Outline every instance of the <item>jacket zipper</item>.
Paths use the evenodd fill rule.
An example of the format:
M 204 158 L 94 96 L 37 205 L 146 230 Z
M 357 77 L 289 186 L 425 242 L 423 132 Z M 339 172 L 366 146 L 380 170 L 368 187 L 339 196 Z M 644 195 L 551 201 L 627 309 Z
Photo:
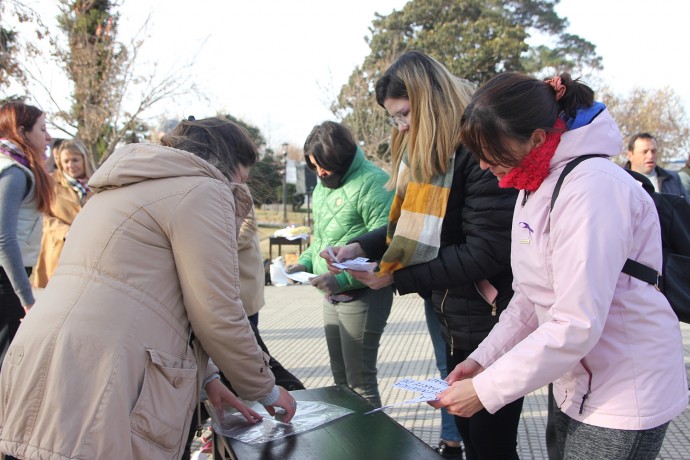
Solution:
M 474 284 L 475 288 L 479 294 L 485 301 L 488 304 L 492 307 L 491 310 L 491 316 L 496 316 L 497 312 L 497 299 L 492 302 L 488 300 L 477 286 L 476 283 Z
M 583 367 L 587 373 L 588 375 L 588 387 L 587 391 L 585 395 L 583 395 L 579 410 L 579 415 L 582 415 L 584 409 L 584 405 L 589 396 L 591 392 L 592 374 L 589 368 L 584 361 L 584 359 L 583 358 L 580 362 Z
M 524 207 L 526 203 L 531 192 L 529 190 L 525 190 L 524 193 L 523 198 L 521 203 L 521 207 Z
M 450 355 L 453 356 L 454 350 L 454 338 L 449 327 L 449 326 L 445 313 L 444 309 L 445 305 L 445 301 L 447 297 L 449 291 L 446 289 L 441 305 L 441 311 L 448 334 L 450 338 Z

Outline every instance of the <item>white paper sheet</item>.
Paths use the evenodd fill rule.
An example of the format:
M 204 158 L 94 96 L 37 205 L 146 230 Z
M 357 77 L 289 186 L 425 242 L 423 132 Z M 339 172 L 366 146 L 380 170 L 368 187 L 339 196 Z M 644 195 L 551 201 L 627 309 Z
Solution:
M 311 279 L 316 277 L 317 275 L 308 272 L 300 271 L 302 272 L 289 273 L 285 272 L 285 276 L 290 279 L 297 282 L 304 283 L 308 283 Z
M 347 269 L 355 271 L 368 271 L 372 270 L 377 267 L 377 262 L 371 262 L 366 258 L 360 257 L 355 259 L 338 262 L 334 262 L 332 265 L 335 267 L 342 269 Z
M 396 382 L 393 386 L 399 388 L 419 393 L 421 394 L 412 399 L 384 406 L 365 413 L 365 415 L 373 413 L 396 406 L 408 404 L 414 404 L 437 400 L 436 395 L 448 388 L 448 384 L 443 379 L 437 378 L 433 378 L 424 381 L 420 381 L 412 379 L 402 379 Z
M 355 271 L 368 271 L 372 270 L 377 267 L 377 262 L 370 262 L 368 258 L 360 257 L 351 260 L 341 261 L 336 257 L 331 246 L 327 244 L 326 250 L 330 256 L 333 261 L 332 265 L 337 268 L 343 269 L 347 269 Z

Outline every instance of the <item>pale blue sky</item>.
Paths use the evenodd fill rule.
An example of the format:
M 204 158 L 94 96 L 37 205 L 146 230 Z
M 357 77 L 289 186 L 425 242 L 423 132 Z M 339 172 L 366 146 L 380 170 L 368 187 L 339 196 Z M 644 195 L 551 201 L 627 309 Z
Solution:
M 198 117 L 226 111 L 259 127 L 274 147 L 286 141 L 300 147 L 313 125 L 333 117 L 326 107 L 353 70 L 369 52 L 364 39 L 375 12 L 386 14 L 405 5 L 405 0 L 350 0 L 344 3 L 325 0 L 199 0 L 193 3 L 181 0 L 125 0 L 120 25 L 122 39 L 134 34 L 150 12 L 151 24 L 140 58 L 142 68 L 156 61 L 163 70 L 196 57 L 193 74 L 179 74 L 180 79 L 191 78 L 208 98 L 191 95 L 159 104 L 146 115 L 154 119 L 163 115 L 176 118 L 192 114 Z M 580 35 L 597 45 L 597 51 L 603 58 L 605 69 L 599 78 L 619 92 L 626 92 L 636 86 L 652 89 L 670 86 L 683 98 L 686 107 L 690 108 L 690 87 L 687 83 L 690 65 L 686 48 L 690 41 L 690 30 L 683 9 L 684 0 L 562 0 L 556 10 L 571 21 L 570 32 Z M 50 24 L 54 2 L 50 0 L 29 0 L 46 11 L 44 19 Z M 48 97 L 37 90 L 32 94 L 41 106 L 50 110 Z M 63 86 L 53 82 L 53 97 L 58 100 L 65 97 Z

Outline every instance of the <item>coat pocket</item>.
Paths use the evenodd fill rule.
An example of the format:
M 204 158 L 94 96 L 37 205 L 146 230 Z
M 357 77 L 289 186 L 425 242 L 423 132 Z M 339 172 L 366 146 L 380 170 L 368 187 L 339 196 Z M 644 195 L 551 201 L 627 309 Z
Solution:
M 136 403 L 130 414 L 130 423 L 133 434 L 148 440 L 165 450 L 177 450 L 187 434 L 184 430 L 193 409 L 196 398 L 197 365 L 195 361 L 158 350 L 147 348 L 147 362 L 142 387 Z

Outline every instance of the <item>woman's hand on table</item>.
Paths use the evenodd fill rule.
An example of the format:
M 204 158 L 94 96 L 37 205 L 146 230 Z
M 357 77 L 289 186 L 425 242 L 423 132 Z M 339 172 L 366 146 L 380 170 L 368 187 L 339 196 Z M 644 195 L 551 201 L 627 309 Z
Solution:
M 289 423 L 295 414 L 297 407 L 297 403 L 293 396 L 289 394 L 287 390 L 282 387 L 278 387 L 280 392 L 279 398 L 274 404 L 269 406 L 265 406 L 266 410 L 271 416 L 275 416 L 276 412 L 275 407 L 279 407 L 285 410 L 285 415 L 279 420 L 285 423 Z
M 205 387 L 208 399 L 216 411 L 217 414 L 223 414 L 223 403 L 227 404 L 239 411 L 249 423 L 253 424 L 263 419 L 263 417 L 245 404 L 230 391 L 220 380 L 216 378 L 207 383 Z

